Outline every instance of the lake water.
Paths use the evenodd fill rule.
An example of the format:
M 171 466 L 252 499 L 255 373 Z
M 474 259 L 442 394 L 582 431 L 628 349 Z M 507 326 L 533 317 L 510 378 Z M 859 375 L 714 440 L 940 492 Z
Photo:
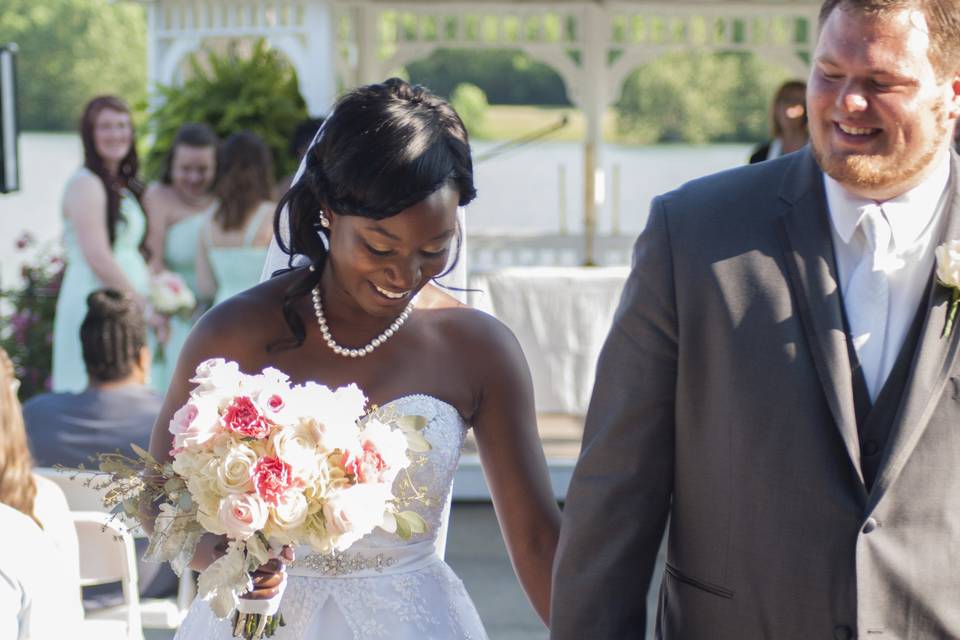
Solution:
M 567 230 L 574 234 L 582 231 L 583 152 L 580 144 L 539 142 L 478 163 L 475 169 L 478 198 L 467 210 L 468 233 L 498 234 L 550 232 L 560 231 L 564 216 Z M 599 212 L 599 230 L 606 234 L 617 227 L 625 235 L 635 236 L 645 223 L 651 198 L 690 179 L 742 164 L 748 156 L 748 145 L 605 147 L 602 159 L 606 180 L 606 199 Z M 0 196 L 0 284 L 15 280 L 23 254 L 14 249 L 14 240 L 26 230 L 42 242 L 57 241 L 61 232 L 60 198 L 65 181 L 81 162 L 82 150 L 78 134 L 26 133 L 21 135 L 20 142 L 22 191 Z M 497 144 L 480 142 L 474 144 L 475 154 L 480 155 Z

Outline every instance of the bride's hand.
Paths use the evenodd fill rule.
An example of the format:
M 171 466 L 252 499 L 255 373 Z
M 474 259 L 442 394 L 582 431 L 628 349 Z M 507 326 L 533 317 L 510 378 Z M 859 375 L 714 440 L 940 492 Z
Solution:
M 294 552 L 291 546 L 285 545 L 277 558 L 273 558 L 261 566 L 252 574 L 253 584 L 253 589 L 240 597 L 255 600 L 269 599 L 278 594 L 279 589 L 286 577 L 285 566 L 294 561 Z

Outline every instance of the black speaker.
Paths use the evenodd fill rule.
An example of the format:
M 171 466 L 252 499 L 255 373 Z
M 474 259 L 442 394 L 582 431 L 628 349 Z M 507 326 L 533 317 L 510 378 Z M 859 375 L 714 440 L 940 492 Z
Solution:
M 0 46 L 0 194 L 20 190 L 18 134 L 16 65 L 17 46 L 12 43 Z

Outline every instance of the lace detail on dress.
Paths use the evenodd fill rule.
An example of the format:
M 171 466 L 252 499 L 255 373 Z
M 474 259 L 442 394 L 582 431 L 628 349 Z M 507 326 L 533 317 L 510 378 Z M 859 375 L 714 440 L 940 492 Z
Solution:
M 383 574 L 370 577 L 291 575 L 281 607 L 286 623 L 274 637 L 278 640 L 317 638 L 328 640 L 486 640 L 487 636 L 474 606 L 461 581 L 439 556 L 412 570 L 384 570 Z M 409 507 L 419 513 L 428 524 L 427 531 L 406 541 L 378 529 L 356 543 L 348 552 L 373 551 L 433 543 L 435 550 L 448 513 L 446 509 L 454 475 L 468 428 L 454 406 L 430 396 L 411 395 L 386 403 L 405 415 L 420 415 L 428 420 L 423 435 L 431 443 L 431 451 L 417 456 L 409 474 L 414 487 L 428 498 L 427 504 L 414 502 Z M 216 620 L 206 602 L 195 601 L 176 638 L 186 639 L 231 638 L 229 624 Z M 413 490 L 402 474 L 394 485 L 400 495 L 411 496 Z M 301 548 L 296 554 L 301 557 L 310 552 Z

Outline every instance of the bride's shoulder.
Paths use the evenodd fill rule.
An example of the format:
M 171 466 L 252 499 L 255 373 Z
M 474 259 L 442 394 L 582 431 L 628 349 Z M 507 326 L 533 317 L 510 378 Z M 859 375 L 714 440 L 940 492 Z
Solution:
M 514 351 L 519 345 L 511 329 L 495 317 L 483 311 L 458 303 L 457 305 L 440 308 L 429 311 L 435 331 L 442 339 L 459 353 L 466 351 L 474 351 L 478 354 L 494 355 L 495 352 Z

